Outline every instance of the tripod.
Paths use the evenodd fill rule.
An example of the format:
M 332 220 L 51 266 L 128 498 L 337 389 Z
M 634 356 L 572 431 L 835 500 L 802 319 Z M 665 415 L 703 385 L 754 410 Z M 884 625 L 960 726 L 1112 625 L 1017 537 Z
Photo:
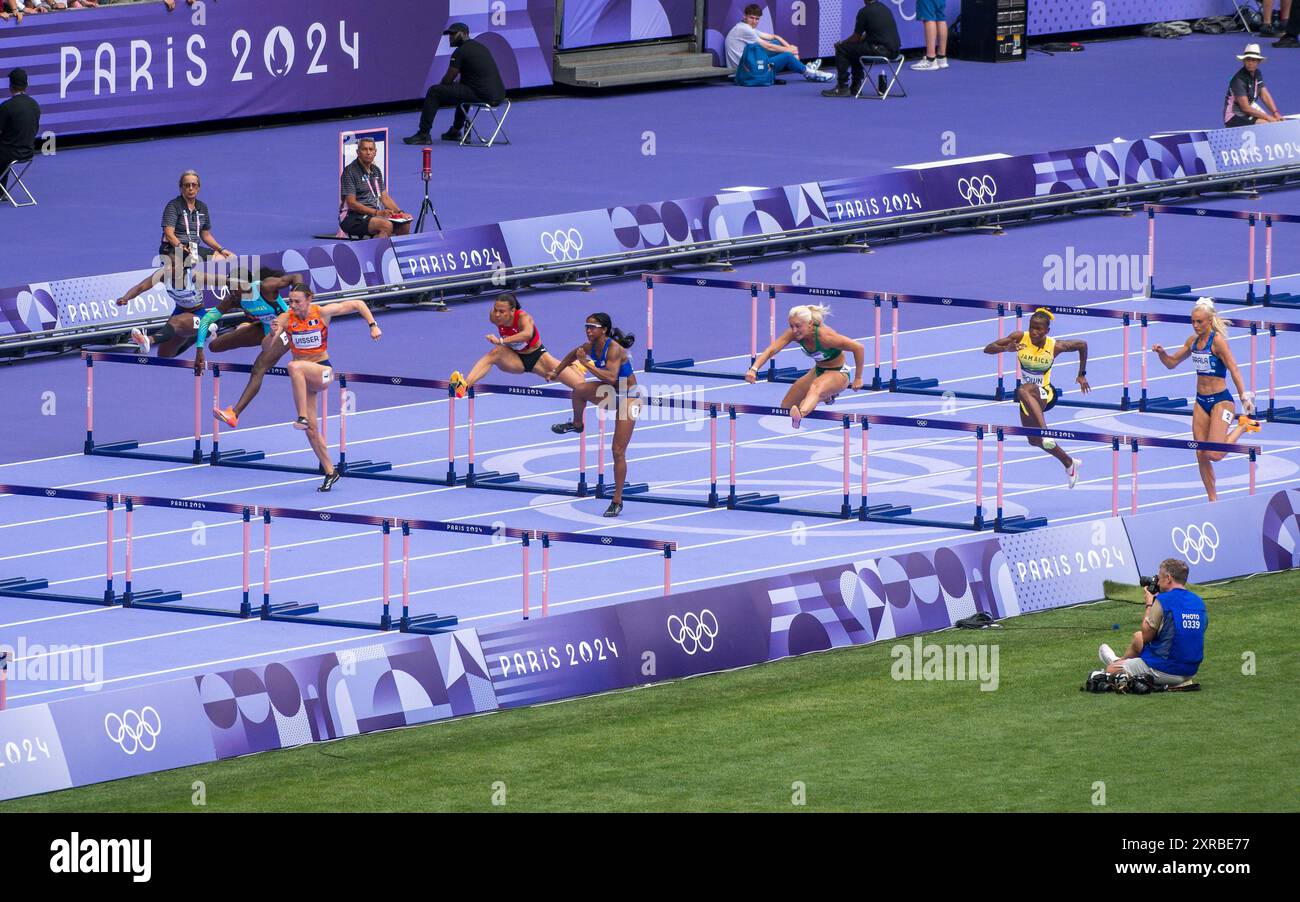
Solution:
M 431 212 L 436 228 L 440 231 L 442 230 L 438 215 L 431 202 L 429 194 L 429 183 L 431 179 L 431 170 L 427 165 L 423 170 L 421 176 L 424 183 L 424 195 L 415 225 L 414 232 L 419 233 L 423 231 L 426 214 Z M 426 159 L 428 159 L 428 149 L 426 149 Z

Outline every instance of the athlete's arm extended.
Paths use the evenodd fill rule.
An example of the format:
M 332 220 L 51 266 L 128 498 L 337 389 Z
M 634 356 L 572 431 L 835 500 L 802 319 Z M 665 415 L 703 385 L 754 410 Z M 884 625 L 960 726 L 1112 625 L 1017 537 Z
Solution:
M 756 382 L 758 373 L 765 363 L 790 344 L 794 339 L 793 331 L 787 328 L 782 334 L 758 355 L 753 364 L 745 374 L 746 381 L 752 384 Z
M 1191 344 L 1196 336 L 1191 336 L 1185 342 L 1181 349 L 1173 354 L 1168 354 L 1162 346 L 1158 344 L 1153 345 L 1151 350 L 1156 353 L 1163 364 L 1169 369 L 1173 369 L 1183 361 L 1191 354 Z
M 261 280 L 261 284 L 262 290 L 273 294 L 277 294 L 285 288 L 304 284 L 304 279 L 301 273 L 290 273 L 282 277 L 274 276 L 265 278 Z
M 1213 353 L 1223 362 L 1235 385 L 1239 394 L 1243 399 L 1243 405 L 1246 409 L 1245 412 L 1250 415 L 1254 415 L 1254 395 L 1247 391 L 1242 375 L 1230 349 L 1228 340 L 1221 334 L 1216 334 L 1212 343 Z
M 1090 392 L 1091 388 L 1086 378 L 1086 373 L 1088 350 L 1087 342 L 1083 340 L 1060 339 L 1055 342 L 1054 349 L 1054 358 L 1062 353 L 1079 352 L 1079 368 L 1076 380 L 1084 393 Z
M 163 280 L 163 270 L 159 269 L 133 287 L 114 302 L 119 306 L 123 306 L 141 294 L 149 290 Z
M 321 308 L 321 315 L 327 323 L 335 316 L 356 313 L 361 315 L 369 325 L 372 339 L 377 340 L 383 334 L 365 302 L 359 299 L 348 299 Z
M 984 353 L 989 354 L 995 354 L 1016 351 L 1022 338 L 1025 333 L 1022 331 L 1015 331 L 1006 336 L 996 340 L 985 346 Z

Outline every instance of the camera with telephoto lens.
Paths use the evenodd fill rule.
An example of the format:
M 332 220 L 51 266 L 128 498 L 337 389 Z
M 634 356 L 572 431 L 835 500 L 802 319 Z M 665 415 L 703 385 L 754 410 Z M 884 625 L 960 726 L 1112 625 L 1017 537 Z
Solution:
M 1152 595 L 1156 595 L 1160 592 L 1158 576 L 1146 576 L 1140 578 L 1140 586 Z

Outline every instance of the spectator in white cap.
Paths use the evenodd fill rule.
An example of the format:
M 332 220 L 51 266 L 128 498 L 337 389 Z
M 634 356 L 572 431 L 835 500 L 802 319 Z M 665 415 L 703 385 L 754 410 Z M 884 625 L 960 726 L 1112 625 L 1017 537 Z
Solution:
M 1253 43 L 1247 45 L 1243 53 L 1236 57 L 1244 64 L 1231 80 L 1225 102 L 1224 119 L 1225 127 L 1236 127 L 1284 121 L 1264 81 L 1259 65 L 1265 58 L 1261 53 L 1259 44 Z

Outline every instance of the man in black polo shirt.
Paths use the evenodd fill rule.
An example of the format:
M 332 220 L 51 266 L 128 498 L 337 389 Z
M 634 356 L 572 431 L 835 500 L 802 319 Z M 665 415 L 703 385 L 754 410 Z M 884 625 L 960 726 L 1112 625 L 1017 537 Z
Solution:
M 899 54 L 900 40 L 896 22 L 893 15 L 885 5 L 875 0 L 864 0 L 864 7 L 857 13 L 853 34 L 836 44 L 837 87 L 833 89 L 821 92 L 824 97 L 852 97 L 856 95 L 864 80 L 864 71 L 860 60 L 861 56 L 881 56 L 893 59 Z
M 1264 82 L 1260 64 L 1265 59 L 1258 44 L 1247 44 L 1243 54 L 1236 56 L 1244 64 L 1231 79 L 1225 102 L 1224 121 L 1227 128 L 1284 121 Z
M 405 235 L 409 233 L 411 220 L 395 203 L 388 193 L 382 170 L 375 162 L 378 147 L 372 138 L 362 138 L 357 145 L 357 158 L 344 169 L 340 176 L 340 193 L 342 209 L 340 228 L 348 235 L 359 238 L 379 237 L 384 238 L 394 235 Z
M 0 186 L 7 187 L 9 166 L 16 162 L 25 162 L 33 157 L 35 149 L 35 140 L 39 130 L 40 108 L 36 101 L 27 95 L 28 77 L 24 69 L 18 68 L 9 72 L 9 90 L 12 97 L 0 105 Z
M 465 103 L 480 102 L 495 105 L 505 100 L 505 88 L 498 68 L 487 47 L 480 42 L 469 38 L 469 27 L 463 23 L 452 23 L 444 33 L 454 49 L 447 72 L 440 83 L 430 88 L 427 92 L 417 133 L 403 139 L 406 144 L 418 145 L 432 142 L 430 131 L 439 106 L 455 106 L 456 112 L 451 129 L 440 136 L 443 140 L 460 141 L 466 118 L 458 105 Z

